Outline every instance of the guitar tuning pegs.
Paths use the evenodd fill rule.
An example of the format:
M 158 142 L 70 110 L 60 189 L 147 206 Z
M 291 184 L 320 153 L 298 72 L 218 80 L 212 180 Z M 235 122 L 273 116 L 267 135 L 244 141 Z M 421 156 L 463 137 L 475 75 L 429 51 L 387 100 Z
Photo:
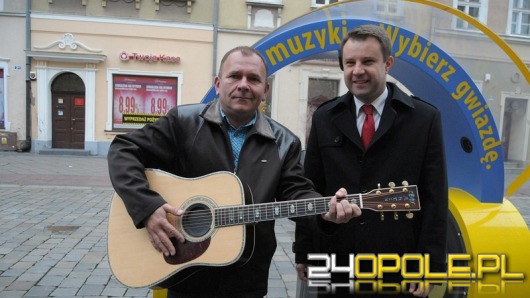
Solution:
M 394 193 L 394 189 L 393 188 L 395 187 L 395 183 L 393 182 L 389 182 L 388 184 L 389 188 L 390 186 L 389 193 Z
M 376 194 L 381 194 L 380 188 L 381 190 L 380 183 L 377 184 L 377 189 Z
M 410 212 L 406 213 L 406 217 L 409 219 L 411 219 L 415 216 L 414 215 L 413 213 L 409 211 Z
M 381 212 L 380 215 L 380 220 L 383 221 L 384 221 L 384 212 Z
M 404 186 L 402 190 L 403 192 L 407 192 L 408 191 L 407 186 L 409 185 L 408 181 L 404 180 L 403 182 L 402 180 L 402 186 Z
M 394 213 L 394 220 L 398 220 L 399 216 L 398 218 L 398 214 L 395 210 Z

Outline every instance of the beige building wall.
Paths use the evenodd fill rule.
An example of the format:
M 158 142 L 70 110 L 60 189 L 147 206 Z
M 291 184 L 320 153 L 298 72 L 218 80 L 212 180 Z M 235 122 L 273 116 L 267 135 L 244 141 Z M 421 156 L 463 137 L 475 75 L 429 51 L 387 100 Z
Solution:
M 32 104 L 31 135 L 35 151 L 51 147 L 50 124 L 50 83 L 64 71 L 74 72 L 83 79 L 91 105 L 86 115 L 90 122 L 86 124 L 86 148 L 93 154 L 105 155 L 109 143 L 118 132 L 111 130 L 111 78 L 113 73 L 163 75 L 178 76 L 181 80 L 179 103 L 198 103 L 212 86 L 212 81 L 224 53 L 236 45 L 252 45 L 276 28 L 252 28 L 253 13 L 257 7 L 268 8 L 274 14 L 275 26 L 284 25 L 314 10 L 311 0 L 216 0 L 172 1 L 170 5 L 156 7 L 155 1 L 126 2 L 98 1 L 56 0 L 50 1 L 32 0 L 32 59 L 31 70 L 39 75 L 32 83 Z M 503 115 L 513 100 L 529 101 L 530 89 L 510 59 L 489 41 L 479 34 L 455 30 L 452 17 L 437 18 L 431 25 L 432 16 L 427 9 L 427 15 L 413 14 L 405 17 L 410 23 L 419 19 L 426 20 L 419 33 L 440 46 L 462 64 L 482 90 L 501 134 L 506 120 Z M 308 83 L 313 78 L 339 80 L 339 94 L 347 92 L 337 62 L 332 59 L 297 62 L 271 75 L 272 88 L 271 116 L 305 139 Z M 7 30 L 0 33 L 20 44 L 15 51 L 0 46 L 0 63 L 9 69 L 9 100 L 9 129 L 17 133 L 18 139 L 25 139 L 25 101 L 19 99 L 25 97 L 24 70 L 15 72 L 13 64 L 20 64 L 24 68 L 25 60 L 22 52 L 24 37 L 18 34 L 13 38 Z M 502 38 L 522 59 L 526 64 L 530 64 L 529 38 L 509 35 L 510 16 L 508 12 L 511 1 L 488 0 L 487 25 Z M 530 129 L 523 121 L 527 114 L 517 115 L 518 125 L 525 128 L 512 131 L 511 155 L 520 160 L 530 161 Z M 147 63 L 136 61 L 124 62 L 118 59 L 121 51 L 175 55 L 182 59 L 179 64 Z M 22 1 L 4 0 L 5 6 L 19 12 L 18 26 L 12 22 L 8 25 L 23 28 Z M 67 33 L 84 46 L 59 48 L 57 42 L 64 41 Z M 454 0 L 438 0 L 443 4 L 454 6 Z M 473 47 L 462 46 L 464 41 L 472 41 Z M 9 18 L 2 14 L 0 23 Z M 403 0 L 408 6 L 413 4 Z
M 3 82 L 0 88 L 3 98 L 0 108 L 0 114 L 3 113 L 4 127 L 0 127 L 0 134 L 2 138 L 0 145 L 1 150 L 17 150 L 19 142 L 24 142 L 26 138 L 26 70 L 27 70 L 24 50 L 25 46 L 25 23 L 24 6 L 17 3 L 6 1 L 4 4 L 3 11 L 0 11 L 0 68 L 3 69 Z M 10 133 L 9 138 L 9 145 L 7 142 L 7 134 Z M 15 143 L 10 143 L 13 139 Z
M 530 37 L 511 34 L 511 21 L 510 6 L 514 1 L 483 0 L 485 7 L 484 16 L 481 22 L 502 39 L 496 42 L 477 32 L 461 30 L 454 30 L 454 20 L 448 19 L 438 22 L 435 30 L 436 42 L 445 45 L 444 49 L 461 63 L 480 87 L 484 97 L 487 101 L 503 144 L 504 155 L 505 160 L 518 162 L 522 166 L 530 163 L 530 125 L 527 119 L 530 119 L 530 87 L 521 70 L 530 67 Z M 449 6 L 453 6 L 453 0 L 439 0 L 439 2 Z M 516 65 L 513 61 L 514 56 L 520 59 L 520 64 Z M 507 55 L 507 50 L 514 53 Z
M 32 55 L 35 62 L 32 70 L 37 73 L 37 78 L 32 85 L 32 89 L 37 91 L 35 95 L 34 118 L 33 134 L 37 151 L 51 147 L 51 119 L 49 106 L 51 102 L 50 85 L 59 74 L 67 71 L 76 73 L 83 79 L 86 90 L 87 113 L 86 118 L 86 150 L 90 150 L 91 154 L 105 154 L 109 144 L 115 134 L 120 132 L 112 130 L 112 73 L 135 75 L 160 76 L 178 76 L 180 84 L 178 88 L 178 104 L 194 103 L 200 101 L 211 84 L 211 76 L 208 70 L 212 68 L 211 60 L 212 46 L 212 26 L 193 24 L 130 20 L 117 20 L 109 18 L 73 17 L 63 17 L 34 14 L 32 18 Z M 180 63 L 151 62 L 130 60 L 126 61 L 120 60 L 120 55 L 123 51 L 147 55 L 162 55 L 180 57 Z M 70 34 L 73 41 L 69 41 L 65 34 Z

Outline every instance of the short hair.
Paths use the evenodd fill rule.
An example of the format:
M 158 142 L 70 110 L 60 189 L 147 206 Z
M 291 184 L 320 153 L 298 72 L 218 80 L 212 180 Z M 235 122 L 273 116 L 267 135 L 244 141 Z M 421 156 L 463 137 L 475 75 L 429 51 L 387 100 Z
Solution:
M 225 62 L 229 55 L 235 52 L 239 51 L 243 56 L 247 57 L 253 55 L 253 54 L 258 56 L 262 61 L 265 67 L 266 73 L 266 78 L 268 75 L 268 66 L 262 54 L 257 50 L 251 47 L 247 46 L 238 46 L 228 51 L 223 57 L 220 64 L 218 74 L 219 78 L 221 75 L 221 70 Z
M 390 38 L 387 33 L 382 27 L 370 24 L 364 24 L 366 25 L 361 25 L 350 30 L 347 34 L 343 39 L 341 45 L 341 53 L 345 44 L 349 40 L 359 40 L 363 41 L 371 37 L 376 38 L 380 43 L 383 56 L 385 62 L 391 55 L 392 47 Z

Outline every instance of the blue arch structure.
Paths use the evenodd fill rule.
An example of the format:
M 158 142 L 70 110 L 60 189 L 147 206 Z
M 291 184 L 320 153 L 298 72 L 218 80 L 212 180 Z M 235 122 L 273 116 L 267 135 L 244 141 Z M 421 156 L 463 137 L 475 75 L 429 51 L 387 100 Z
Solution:
M 449 179 L 449 186 L 467 191 L 480 201 L 498 203 L 502 202 L 504 187 L 504 168 L 501 142 L 494 121 L 487 104 L 480 91 L 465 70 L 449 55 L 433 43 L 417 34 L 401 27 L 377 21 L 340 16 L 332 17 L 319 10 L 302 17 L 271 33 L 253 46 L 264 55 L 269 66 L 269 75 L 292 63 L 319 54 L 331 51 L 337 51 L 340 47 L 340 41 L 349 29 L 362 24 L 376 24 L 386 29 L 392 39 L 395 62 L 390 74 L 404 85 L 415 95 L 435 105 L 442 113 Z M 215 90 L 213 86 L 201 102 L 209 102 L 215 98 Z
M 379 25 L 385 28 L 393 41 L 393 53 L 395 63 L 389 73 L 413 93 L 436 106 L 442 114 L 449 180 L 449 209 L 451 214 L 448 226 L 448 253 L 467 253 L 470 257 L 469 265 L 475 273 L 478 265 L 475 257 L 482 253 L 501 253 L 509 259 L 511 272 L 524 272 L 525 277 L 530 275 L 530 258 L 526 250 L 530 245 L 530 235 L 527 224 L 513 204 L 503 197 L 504 181 L 504 168 L 501 142 L 491 113 L 483 95 L 462 66 L 452 57 L 442 50 L 445 45 L 450 48 L 477 47 L 476 39 L 466 43 L 459 39 L 457 44 L 451 39 L 447 45 L 442 39 L 436 43 L 431 38 L 429 23 L 434 16 L 448 24 L 455 18 L 466 21 L 486 36 L 500 56 L 507 55 L 530 84 L 530 72 L 522 61 L 504 41 L 489 29 L 473 18 L 456 9 L 428 0 L 401 0 L 402 17 L 391 16 L 386 19 L 376 13 L 375 7 L 380 1 L 353 0 L 330 5 L 302 16 L 280 27 L 257 42 L 253 47 L 262 53 L 269 66 L 269 76 L 296 61 L 335 56 L 340 46 L 340 41 L 350 28 L 367 23 Z M 498 276 L 493 274 L 483 280 L 464 286 L 469 297 L 490 297 L 492 288 L 501 297 L 524 297 L 530 293 L 530 283 L 521 281 L 509 284 L 500 289 Z M 201 101 L 208 102 L 215 98 L 215 90 L 213 86 Z M 432 293 L 434 297 L 443 297 L 443 293 Z M 499 235 L 503 236 L 503 241 L 494 241 Z M 525 171 L 530 177 L 530 166 Z M 518 186 L 513 184 L 512 192 Z M 485 294 L 484 286 L 489 287 Z

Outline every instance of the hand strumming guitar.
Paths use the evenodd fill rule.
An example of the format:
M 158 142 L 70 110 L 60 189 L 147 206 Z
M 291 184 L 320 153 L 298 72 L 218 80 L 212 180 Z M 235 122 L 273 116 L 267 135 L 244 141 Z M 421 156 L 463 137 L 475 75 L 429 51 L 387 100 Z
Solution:
M 175 256 L 176 250 L 169 237 L 174 237 L 181 243 L 185 243 L 185 238 L 167 219 L 166 213 L 170 213 L 176 216 L 181 216 L 184 212 L 183 210 L 173 207 L 166 203 L 153 212 L 148 218 L 145 223 L 145 226 L 148 232 L 151 243 L 155 249 L 167 256 Z

